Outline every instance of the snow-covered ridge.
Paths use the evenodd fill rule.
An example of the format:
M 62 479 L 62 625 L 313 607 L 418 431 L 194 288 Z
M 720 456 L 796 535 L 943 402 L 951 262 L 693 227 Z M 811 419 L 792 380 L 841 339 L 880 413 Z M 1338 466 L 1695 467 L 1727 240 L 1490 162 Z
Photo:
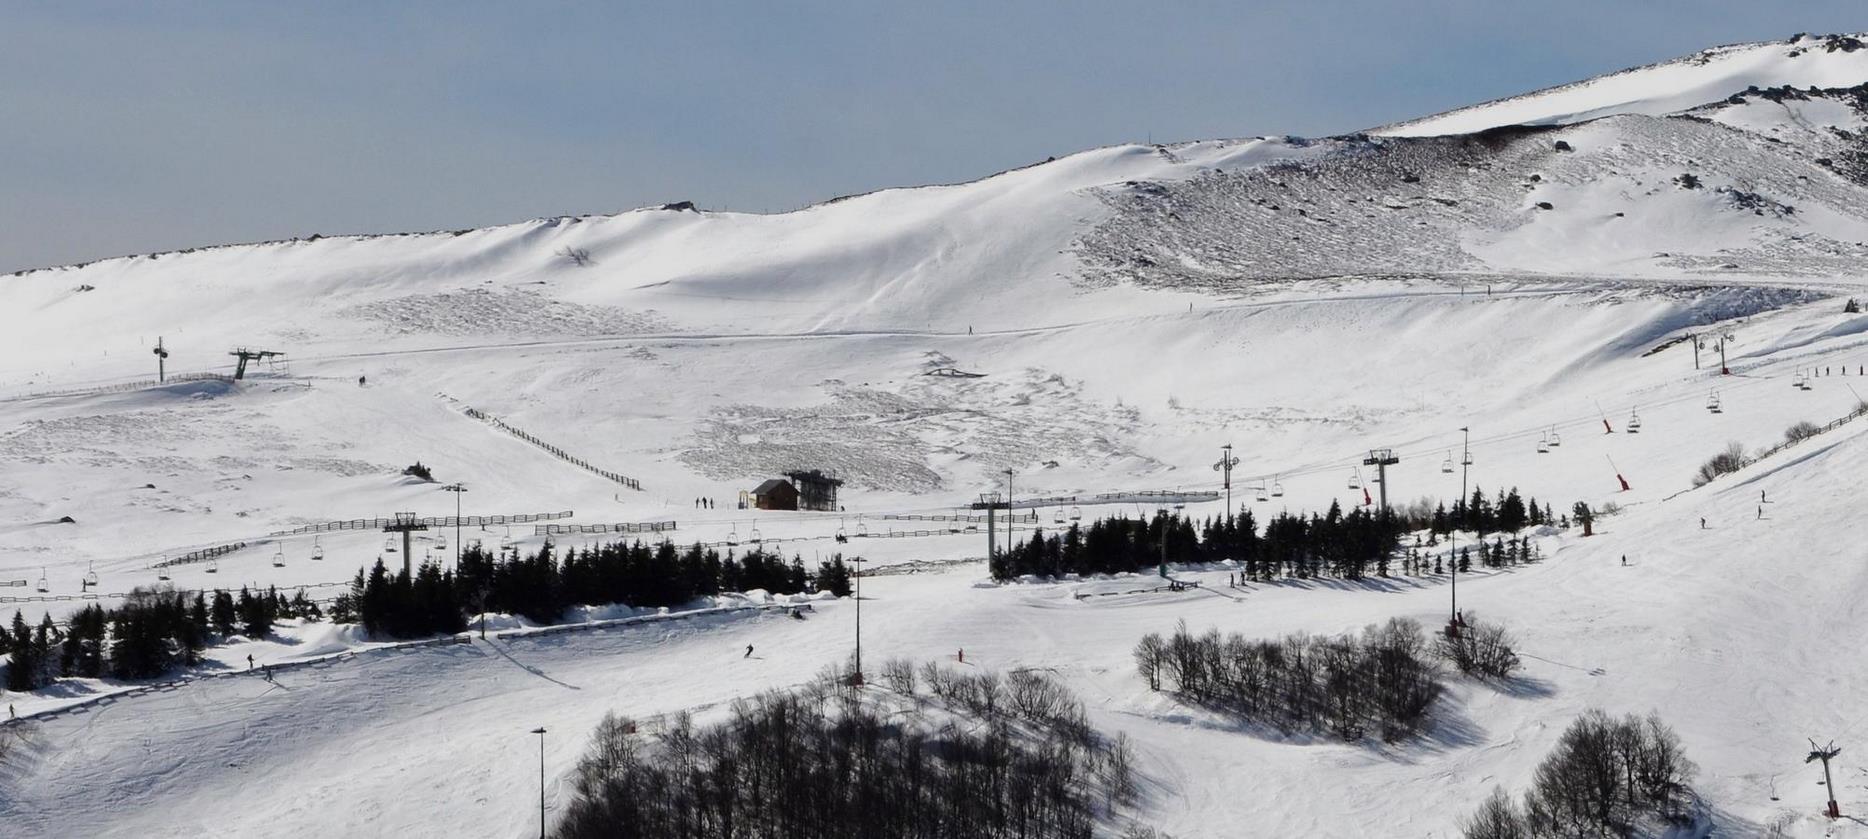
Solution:
M 1753 87 L 1843 88 L 1868 83 L 1868 35 L 1799 35 L 1790 39 L 1713 47 L 1687 56 L 1372 129 L 1369 133 L 1390 136 L 1427 136 L 1471 133 L 1506 125 L 1548 125 L 1569 124 L 1617 114 L 1667 115 L 1711 103 Z

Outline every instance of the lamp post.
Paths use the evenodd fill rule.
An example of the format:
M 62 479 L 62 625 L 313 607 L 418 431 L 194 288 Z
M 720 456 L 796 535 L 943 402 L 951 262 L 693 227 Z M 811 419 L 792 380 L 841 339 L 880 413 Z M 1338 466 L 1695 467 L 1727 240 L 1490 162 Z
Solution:
M 1006 508 L 1007 512 L 1007 551 L 1008 555 L 1012 552 L 1014 545 L 1013 524 L 1015 516 L 1013 505 L 1013 483 L 1014 471 L 1008 468 L 1003 470 L 1007 480 Z
M 455 518 L 456 528 L 456 538 L 455 542 L 456 554 L 455 570 L 458 574 L 462 554 L 461 535 L 461 495 L 468 491 L 463 483 L 457 482 L 440 488 L 443 490 L 453 493 L 456 499 L 457 509 Z
M 1451 573 L 1451 613 L 1449 619 L 1448 634 L 1453 637 L 1458 637 L 1460 629 L 1457 602 L 1457 574 L 1458 568 L 1457 539 L 1458 524 L 1454 524 L 1449 536 L 1449 569 Z M 1459 500 L 1461 504 L 1465 503 L 1469 467 L 1472 461 L 1469 448 L 1469 427 L 1460 427 L 1463 434 L 1461 474 L 1462 480 Z
M 544 750 L 546 729 L 540 726 L 529 733 L 539 735 L 539 753 L 540 757 L 539 768 L 540 785 L 539 790 L 539 839 L 545 839 L 546 835 L 545 765 Z

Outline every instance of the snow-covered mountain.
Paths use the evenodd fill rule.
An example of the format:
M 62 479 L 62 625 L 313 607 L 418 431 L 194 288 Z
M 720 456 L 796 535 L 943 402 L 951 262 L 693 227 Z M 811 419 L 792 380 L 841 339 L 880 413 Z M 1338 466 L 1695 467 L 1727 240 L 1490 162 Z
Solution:
M 1076 585 L 978 590 L 983 537 L 967 531 L 858 543 L 869 560 L 939 569 L 880 582 L 884 654 L 936 655 L 961 645 L 1003 667 L 1053 665 L 1093 702 L 1095 720 L 1149 743 L 1146 767 L 1168 788 L 1144 814 L 1182 836 L 1440 834 L 1496 783 L 1519 788 L 1565 721 L 1590 704 L 1669 717 L 1706 770 L 1703 789 L 1729 825 L 1762 825 L 1815 799 L 1793 759 L 1803 736 L 1852 730 L 1861 676 L 1851 669 L 1804 693 L 1780 690 L 1814 659 L 1762 662 L 1772 651 L 1868 631 L 1848 600 L 1863 584 L 1827 520 L 1846 516 L 1854 424 L 1706 490 L 1691 490 L 1692 470 L 1729 441 L 1762 449 L 1796 421 L 1841 418 L 1868 392 L 1868 321 L 1840 298 L 1868 293 L 1868 50 L 1852 35 L 1739 45 L 1345 137 L 1230 140 L 1094 149 L 961 184 L 883 190 L 771 216 L 668 207 L 416 235 L 327 236 L 133 256 L 0 278 L 0 584 L 19 580 L 25 609 L 68 609 L 88 570 L 107 594 L 166 579 L 179 587 L 341 585 L 382 546 L 378 531 L 278 535 L 317 522 L 379 516 L 575 512 L 574 524 L 675 520 L 679 541 L 786 540 L 809 561 L 839 531 L 929 528 L 883 515 L 946 515 L 1014 474 L 1019 496 L 1224 489 L 1209 466 L 1228 442 L 1242 460 L 1234 499 L 1266 513 L 1362 503 L 1346 480 L 1373 447 L 1393 447 L 1392 500 L 1449 499 L 1461 486 L 1450 466 L 1469 426 L 1477 486 L 1628 509 L 1599 540 L 1549 535 L 1550 564 L 1471 582 L 1475 607 L 1516 622 L 1541 690 L 1518 697 L 1462 687 L 1467 732 L 1418 754 L 1247 739 L 1166 708 L 1124 669 L 1133 639 L 1178 618 L 1265 634 L 1342 631 L 1402 614 L 1433 621 L 1445 602 L 1434 580 L 1374 589 L 1253 591 L 1243 599 L 1075 599 Z M 644 713 L 714 705 L 753 689 L 791 684 L 837 654 L 849 616 L 825 603 L 828 620 L 793 626 L 725 619 L 664 635 L 620 632 L 528 652 L 556 677 L 474 647 L 351 664 L 286 700 L 224 682 L 122 701 L 147 713 L 52 718 L 32 768 L 1 780 L 0 814 L 47 835 L 78 811 L 103 833 L 190 832 L 524 832 L 532 816 L 501 797 L 529 776 L 456 775 L 476 755 L 524 758 L 534 743 L 493 730 L 539 708 L 570 736 L 550 755 L 556 777 L 576 759 L 574 739 L 612 704 Z M 845 479 L 846 514 L 759 514 L 731 509 L 740 491 L 794 468 L 832 469 Z M 688 662 L 759 634 L 787 647 L 768 662 L 697 678 Z M 383 706 L 441 753 L 387 752 L 350 723 Z M 160 338 L 170 374 L 230 373 L 235 348 L 285 352 L 239 383 L 203 377 L 152 387 Z M 318 634 L 239 648 L 288 663 L 361 643 L 327 627 Z M 1347 809 L 1307 800 L 1346 767 L 1389 790 Z M 1267 796 L 1230 797 L 1204 781 L 1261 765 Z M 153 567 L 187 551 L 240 542 L 211 575 L 203 563 Z M 1763 570 L 1755 555 L 1794 548 L 1809 576 Z M 536 546 L 546 538 L 528 526 L 467 536 Z M 1780 514 L 1750 518 L 1753 485 L 1784 499 Z M 399 474 L 418 459 L 465 497 Z M 1644 559 L 1630 584 L 1606 560 L 1621 552 Z M 256 729 L 279 751 L 258 755 L 231 733 Z M 1681 523 L 1701 515 L 1732 529 L 1682 536 Z M 72 703 L 64 694 L 22 698 L 22 713 Z M 82 769 L 101 766 L 108 797 L 88 796 Z M 121 807 L 127 789 L 159 789 L 156 805 Z M 1827 619 L 1771 620 L 1817 602 Z M 237 810 L 246 818 L 202 824 L 198 813 Z M 1136 508 L 1083 504 L 1088 517 Z M 308 790 L 346 807 L 308 807 Z

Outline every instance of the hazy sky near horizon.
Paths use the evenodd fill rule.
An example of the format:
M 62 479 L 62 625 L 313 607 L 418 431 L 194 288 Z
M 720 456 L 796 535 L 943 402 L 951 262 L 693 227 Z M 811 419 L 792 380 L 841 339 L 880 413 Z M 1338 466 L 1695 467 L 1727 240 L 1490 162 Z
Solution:
M 1716 44 L 1868 28 L 1862 0 L 1776 2 L 1585 0 L 1543 3 L 1470 0 L 1121 3 L 935 2 L 654 3 L 29 3 L 0 0 L 0 271 L 201 245 L 323 234 L 457 228 L 687 200 L 712 208 L 771 212 L 879 187 L 965 180 L 1051 156 L 1118 142 L 1346 132 L 1689 53 Z

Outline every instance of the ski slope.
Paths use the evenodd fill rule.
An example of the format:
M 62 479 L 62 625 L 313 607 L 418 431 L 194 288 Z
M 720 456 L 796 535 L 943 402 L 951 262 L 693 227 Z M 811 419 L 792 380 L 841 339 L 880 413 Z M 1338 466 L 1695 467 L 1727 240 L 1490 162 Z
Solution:
M 962 184 L 887 190 L 773 216 L 660 208 L 428 234 L 315 238 L 127 257 L 0 278 L 0 607 L 55 615 L 141 586 L 298 588 L 328 598 L 369 561 L 401 562 L 375 530 L 279 534 L 334 519 L 573 512 L 562 524 L 672 523 L 676 541 L 865 557 L 864 654 L 943 659 L 965 648 L 968 667 L 1052 667 L 1084 697 L 1097 727 L 1134 737 L 1154 787 L 1130 818 L 1180 836 L 1447 836 L 1494 784 L 1520 791 L 1564 725 L 1585 708 L 1659 713 L 1680 731 L 1722 835 L 1751 835 L 1789 817 L 1788 836 L 1868 835 L 1821 821 L 1803 739 L 1861 735 L 1861 673 L 1844 662 L 1867 628 L 1853 485 L 1868 419 L 1848 424 L 1699 490 L 1692 472 L 1730 441 L 1762 450 L 1794 423 L 1842 418 L 1868 393 L 1868 317 L 1843 312 L 1868 254 L 1868 183 L 1844 165 L 1868 120 L 1848 95 L 1750 95 L 1746 87 L 1847 88 L 1868 83 L 1868 51 L 1807 39 L 1728 48 L 1348 138 L 1273 138 L 1095 149 Z M 585 736 L 603 712 L 719 714 L 735 696 L 798 684 L 849 650 L 855 604 L 819 601 L 809 621 L 741 610 L 555 635 L 398 650 L 319 622 L 218 649 L 207 672 L 275 664 L 278 678 L 219 677 L 86 705 L 136 686 L 80 679 L 9 701 L 33 720 L 0 781 L 5 835 L 181 836 L 527 834 L 535 823 L 536 726 L 545 725 L 549 802 L 559 807 Z M 1461 606 L 1505 621 L 1522 640 L 1528 676 L 1512 691 L 1459 683 L 1427 739 L 1389 749 L 1264 738 L 1145 690 L 1128 657 L 1137 637 L 1185 621 L 1255 636 L 1354 630 L 1398 615 L 1439 622 L 1450 594 L 1442 578 L 1224 589 L 1225 569 L 1183 569 L 1207 590 L 1133 595 L 1145 578 L 985 585 L 983 528 L 950 519 L 1013 473 L 1017 497 L 1225 490 L 1211 465 L 1228 442 L 1240 459 L 1230 497 L 1261 516 L 1363 503 L 1348 481 L 1371 448 L 1393 448 L 1389 502 L 1449 501 L 1463 477 L 1442 467 L 1470 445 L 1472 486 L 1519 491 L 1553 507 L 1620 505 L 1594 538 L 1542 533 L 1545 564 L 1460 580 Z M 791 468 L 831 468 L 847 481 L 839 514 L 737 511 L 738 492 Z M 422 533 L 413 559 L 445 559 L 461 541 L 534 547 L 614 538 L 522 526 Z M 149 385 L 159 336 L 173 373 L 229 373 L 235 347 L 287 352 L 239 383 L 216 378 Z M 1019 531 L 1108 515 L 1153 513 L 1149 504 L 1041 508 Z M 467 413 L 469 406 L 597 467 L 640 480 L 640 491 L 606 479 Z M 246 543 L 211 562 L 157 567 L 192 550 Z M 1868 804 L 1844 752 L 1843 811 Z M 1518 123 L 1548 130 L 1443 138 Z M 419 459 L 436 483 L 400 474 Z

